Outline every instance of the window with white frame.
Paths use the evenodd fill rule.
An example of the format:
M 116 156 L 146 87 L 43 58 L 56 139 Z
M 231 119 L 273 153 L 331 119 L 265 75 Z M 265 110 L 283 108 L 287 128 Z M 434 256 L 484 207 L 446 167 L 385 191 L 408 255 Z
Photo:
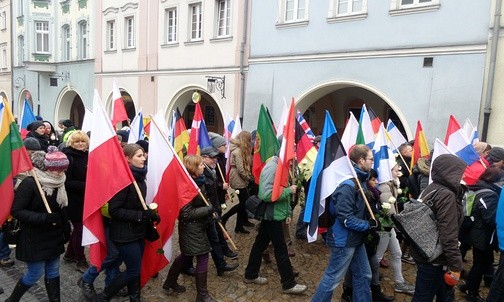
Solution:
M 49 22 L 47 21 L 36 21 L 35 24 L 35 31 L 36 47 L 35 51 L 38 53 L 49 53 Z
M 1 20 L 0 25 L 0 29 L 3 29 L 1 30 L 7 29 L 7 16 L 6 11 L 2 11 L 0 14 L 0 18 Z
M 193 41 L 201 40 L 202 38 L 202 3 L 200 2 L 198 3 L 190 4 L 189 9 L 191 24 L 190 35 L 190 40 Z
M 24 36 L 20 35 L 17 40 L 17 60 L 18 66 L 22 66 L 24 61 Z
M 125 18 L 125 48 L 134 48 L 135 46 L 135 29 L 134 18 L 135 17 L 131 16 Z
M 65 24 L 62 28 L 62 61 L 70 61 L 71 57 L 71 35 L 70 26 Z
M 7 69 L 8 65 L 7 52 L 7 46 L 8 45 L 4 44 L 0 46 L 1 50 L 1 68 L 3 69 Z
M 169 8 L 165 10 L 166 33 L 165 42 L 166 44 L 178 42 L 177 41 L 177 31 L 178 23 L 177 12 L 177 8 L 175 7 L 173 8 Z
M 429 4 L 433 2 L 432 0 L 401 0 L 401 5 L 420 5 L 424 3 L 429 3 Z
M 115 20 L 109 20 L 108 22 L 107 20 L 106 31 L 106 50 L 110 51 L 116 49 L 115 38 L 115 33 L 116 29 L 115 24 Z
M 217 3 L 217 10 L 218 8 L 217 17 L 217 37 L 223 37 L 230 36 L 231 14 L 230 0 L 218 0 Z
M 18 15 L 16 16 L 20 17 L 18 16 L 23 16 L 24 10 L 24 1 L 26 0 L 19 0 L 17 1 L 18 7 Z
M 79 59 L 87 59 L 88 57 L 88 29 L 87 22 L 83 21 L 79 23 L 78 41 L 79 55 Z
M 440 8 L 440 0 L 391 0 L 390 13 L 393 15 L 397 15 L 413 13 L 433 11 Z
M 363 0 L 338 0 L 337 11 L 337 15 L 340 15 L 349 14 L 361 12 L 363 8 Z
M 284 16 L 283 20 L 286 22 L 293 22 L 305 20 L 307 11 L 307 9 L 306 5 L 308 0 L 284 0 Z
M 367 4 L 368 0 L 330 0 L 328 22 L 339 22 L 364 19 L 367 17 Z

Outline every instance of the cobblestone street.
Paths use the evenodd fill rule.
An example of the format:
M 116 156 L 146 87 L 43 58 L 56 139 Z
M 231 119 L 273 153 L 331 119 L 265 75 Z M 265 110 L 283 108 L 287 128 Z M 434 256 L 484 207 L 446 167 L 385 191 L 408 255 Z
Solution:
M 281 289 L 280 280 L 274 259 L 272 263 L 262 263 L 261 276 L 268 278 L 269 283 L 266 285 L 244 284 L 242 279 L 252 243 L 255 238 L 255 230 L 250 228 L 252 234 L 231 234 L 238 248 L 239 260 L 229 260 L 227 262 L 238 261 L 239 265 L 237 270 L 225 273 L 223 277 L 218 277 L 213 262 L 209 259 L 209 281 L 208 288 L 211 294 L 219 301 L 253 301 L 257 302 L 270 301 L 309 301 L 314 292 L 328 262 L 328 251 L 320 237 L 317 242 L 310 244 L 303 240 L 293 239 L 293 244 L 289 247 L 295 251 L 296 256 L 291 258 L 294 268 L 301 273 L 297 279 L 299 283 L 306 284 L 308 288 L 304 294 L 298 296 L 283 294 Z M 194 279 L 181 274 L 179 283 L 187 287 L 186 293 L 176 294 L 172 293 L 168 294 L 162 289 L 162 284 L 167 276 L 169 265 L 159 273 L 159 277 L 153 279 L 142 289 L 142 301 L 194 301 L 196 294 Z M 84 301 L 76 282 L 82 274 L 75 270 L 74 265 L 61 260 L 61 301 Z M 11 292 L 26 267 L 23 262 L 16 261 L 16 265 L 8 268 L 0 268 L 0 283 L 6 293 L 0 295 L 0 301 L 4 301 Z M 23 297 L 22 301 L 48 301 L 42 279 Z M 381 269 L 382 276 L 382 287 L 385 293 L 394 296 L 392 268 Z M 406 280 L 410 283 L 414 284 L 416 272 L 415 266 L 403 263 L 403 273 Z M 395 293 L 396 302 L 411 301 L 411 296 L 404 294 Z M 104 276 L 101 274 L 95 285 L 98 291 L 102 290 Z M 341 293 L 341 284 L 336 290 L 333 301 L 340 301 Z M 456 301 L 465 301 L 458 290 L 456 290 Z M 234 229 L 234 216 L 228 223 L 228 229 Z M 175 249 L 174 256 L 178 254 L 178 243 L 175 239 L 174 244 Z M 482 297 L 487 296 L 488 288 L 482 288 Z M 128 298 L 114 298 L 114 301 L 128 301 Z M 466 263 L 466 269 L 470 269 L 470 263 Z M 473 258 L 470 251 L 467 259 Z M 13 248 L 12 258 L 16 254 L 14 249 Z M 297 219 L 297 211 L 294 218 Z

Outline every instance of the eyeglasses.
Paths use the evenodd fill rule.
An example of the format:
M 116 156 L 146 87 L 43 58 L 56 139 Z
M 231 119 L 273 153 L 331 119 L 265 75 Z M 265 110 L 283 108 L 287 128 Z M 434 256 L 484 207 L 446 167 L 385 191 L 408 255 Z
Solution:
M 366 158 L 365 160 L 375 161 L 374 160 L 374 159 L 372 156 L 371 158 Z

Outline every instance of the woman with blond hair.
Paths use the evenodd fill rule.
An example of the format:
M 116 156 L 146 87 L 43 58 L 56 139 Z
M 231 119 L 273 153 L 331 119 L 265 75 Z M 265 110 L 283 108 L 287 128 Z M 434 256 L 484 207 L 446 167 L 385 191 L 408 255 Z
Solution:
M 67 142 L 67 146 L 61 151 L 66 155 L 69 160 L 69 166 L 66 172 L 66 179 L 65 186 L 69 201 L 67 209 L 68 216 L 73 226 L 72 234 L 64 256 L 64 260 L 70 262 L 76 262 L 76 270 L 83 272 L 89 267 L 84 252 L 84 248 L 81 243 L 82 241 L 83 225 L 82 221 L 84 202 L 84 197 L 87 169 L 88 158 L 89 138 L 87 134 L 83 131 L 79 130 L 71 134 Z
M 248 221 L 245 205 L 246 201 L 249 197 L 248 186 L 252 179 L 251 169 L 252 163 L 252 154 L 251 133 L 247 131 L 241 131 L 235 139 L 231 139 L 230 146 L 231 155 L 229 159 L 231 168 L 230 170 L 229 185 L 234 189 L 239 191 L 238 198 L 240 203 L 232 208 L 222 216 L 222 220 L 225 226 L 227 221 L 232 215 L 237 214 L 235 233 L 240 233 L 249 234 L 250 232 L 243 227 L 251 227 L 255 225 Z

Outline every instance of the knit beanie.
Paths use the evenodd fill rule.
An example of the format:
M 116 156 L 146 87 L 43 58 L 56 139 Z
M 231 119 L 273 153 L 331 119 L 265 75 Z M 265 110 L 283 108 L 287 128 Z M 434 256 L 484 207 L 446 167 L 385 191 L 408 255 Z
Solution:
M 69 161 L 66 155 L 58 150 L 58 148 L 54 146 L 49 146 L 48 151 L 45 156 L 44 163 L 45 166 L 47 171 L 63 171 L 67 169 L 69 165 Z
M 27 137 L 23 142 L 26 149 L 30 151 L 37 151 L 42 150 L 41 146 L 39 142 L 36 138 L 32 137 Z
M 27 130 L 30 131 L 34 131 L 38 129 L 38 128 L 42 126 L 45 127 L 45 126 L 42 121 L 36 121 L 31 123 L 27 126 Z
M 67 119 L 62 122 L 62 123 L 64 126 L 68 128 L 69 127 L 70 127 L 74 126 L 72 121 L 69 119 Z
M 499 147 L 493 147 L 490 151 L 488 157 L 493 163 L 498 162 L 502 160 L 504 160 L 504 149 Z
M 217 149 L 218 148 L 222 146 L 226 145 L 226 143 L 225 138 L 220 135 L 216 134 L 212 136 L 211 139 L 212 146 Z
M 139 140 L 135 143 L 143 148 L 146 153 L 148 153 L 149 147 L 149 142 L 145 140 Z
M 121 136 L 122 140 L 122 142 L 127 143 L 128 141 L 129 136 L 129 132 L 125 130 L 119 130 L 115 133 L 120 136 Z

